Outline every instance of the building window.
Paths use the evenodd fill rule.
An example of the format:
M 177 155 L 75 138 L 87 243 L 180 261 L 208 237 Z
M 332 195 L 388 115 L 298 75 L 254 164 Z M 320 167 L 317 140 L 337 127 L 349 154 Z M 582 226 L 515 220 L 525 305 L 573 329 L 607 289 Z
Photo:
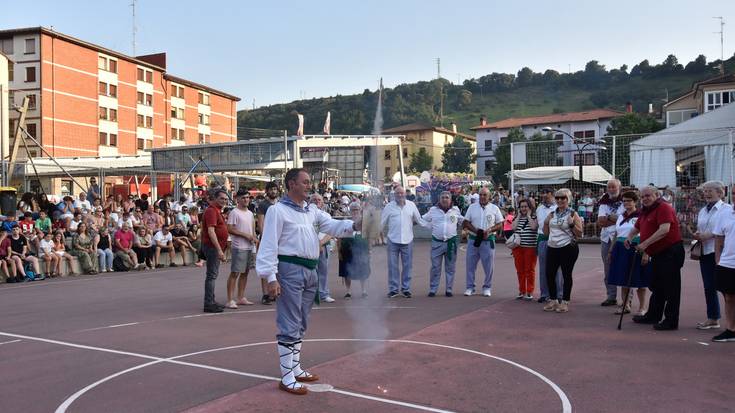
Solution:
M 12 82 L 13 80 L 14 82 L 14 63 L 9 61 L 8 64 L 9 71 L 8 76 L 8 80 Z
M 593 130 L 588 130 L 584 132 L 584 137 L 587 138 L 594 138 L 595 136 L 595 131 Z
M 103 132 L 99 132 L 99 145 L 107 145 L 107 133 Z
M 384 176 L 388 178 L 390 177 L 391 169 L 390 167 L 385 167 L 385 174 Z
M 572 135 L 577 139 L 595 138 L 595 131 L 593 130 L 587 130 L 585 131 L 575 131 Z
M 201 144 L 205 144 L 210 143 L 211 139 L 210 135 L 199 133 L 199 143 Z
M 492 151 L 493 141 L 490 139 L 484 141 L 484 150 L 487 151 Z
M 139 67 L 138 69 L 137 67 L 137 79 L 138 81 L 142 81 L 148 83 L 152 83 L 152 76 L 153 72 Z
M 99 56 L 98 59 L 98 69 L 106 71 L 113 73 L 117 73 L 117 61 L 114 59 L 108 58 L 104 56 Z
M 148 106 L 152 106 L 152 95 L 150 94 L 145 93 L 141 92 L 137 92 L 137 103 L 143 105 Z
M 137 138 L 137 150 L 141 150 L 150 149 L 152 145 L 151 146 L 152 142 L 149 140 L 141 138 Z
M 25 69 L 26 75 L 25 82 L 35 82 L 36 80 L 36 68 L 34 67 L 26 67 Z
M 184 129 L 171 128 L 171 138 L 175 140 L 184 140 L 185 136 L 184 135 Z
M 507 140 L 507 136 L 504 136 L 499 138 L 499 144 L 505 144 L 506 140 Z
M 4 39 L 0 40 L 0 49 L 4 54 L 8 55 L 12 55 L 14 52 L 13 43 L 13 39 L 11 38 L 9 39 Z
M 13 107 L 15 103 L 15 92 L 11 90 L 10 92 L 9 90 L 9 107 Z
M 73 182 L 72 180 L 62 179 L 61 182 L 61 196 L 65 196 L 73 194 L 73 190 L 74 190 L 73 186 Z
M 110 84 L 108 88 L 108 95 L 112 97 L 117 97 L 117 86 L 112 84 Z
M 100 132 L 99 133 L 99 143 L 100 145 L 111 146 L 117 146 L 117 134 L 112 133 Z
M 384 153 L 384 159 L 386 160 L 390 160 L 391 158 L 391 151 L 389 150 L 385 150 Z
M 117 73 L 117 60 L 112 59 L 108 59 L 108 71 L 113 73 Z
M 727 91 L 723 91 L 707 92 L 706 97 L 706 111 L 710 111 L 735 101 L 735 90 L 731 90 Z
M 117 110 L 115 109 L 109 109 L 109 113 L 110 121 L 117 122 Z
M 584 153 L 586 154 L 582 154 L 581 158 L 583 161 L 583 165 L 595 165 L 596 161 L 596 158 L 594 153 Z M 574 154 L 574 165 L 579 167 L 580 163 L 580 154 Z
M 117 134 L 110 133 L 109 136 L 109 145 L 112 146 L 117 146 Z
M 555 134 L 553 140 L 557 143 L 558 147 L 560 147 L 564 145 L 564 135 L 562 134 Z
M 172 95 L 173 97 L 184 98 L 184 89 L 182 86 L 174 85 L 172 83 Z
M 26 131 L 28 134 L 29 135 L 35 139 L 37 135 L 37 128 L 36 124 L 30 123 L 26 125 Z
M 401 149 L 403 149 L 403 158 L 407 158 L 408 156 L 408 148 L 405 147 Z
M 112 84 L 108 84 L 104 82 L 99 82 L 99 94 L 104 96 L 117 97 L 117 86 Z
M 35 43 L 35 39 L 25 39 L 25 54 L 35 54 L 36 50 Z
M 117 120 L 117 110 L 115 109 L 111 109 L 103 107 L 99 107 L 99 119 L 104 120 L 106 120 L 116 122 Z
M 184 110 L 183 108 L 173 107 L 171 109 L 171 117 L 177 119 L 184 119 Z
M 145 119 L 145 127 L 148 128 L 153 128 L 153 117 L 149 116 L 146 116 Z
M 37 105 L 36 96 L 35 94 L 30 94 L 26 96 L 29 98 L 29 103 L 28 108 L 31 110 L 35 110 Z
M 667 127 L 673 126 L 697 116 L 697 110 L 677 110 L 675 111 L 671 111 L 667 112 Z
M 204 125 L 209 125 L 210 119 L 210 115 L 200 113 L 198 116 L 199 118 L 199 124 Z
M 210 95 L 202 92 L 199 92 L 198 95 L 198 103 L 204 105 L 210 105 Z

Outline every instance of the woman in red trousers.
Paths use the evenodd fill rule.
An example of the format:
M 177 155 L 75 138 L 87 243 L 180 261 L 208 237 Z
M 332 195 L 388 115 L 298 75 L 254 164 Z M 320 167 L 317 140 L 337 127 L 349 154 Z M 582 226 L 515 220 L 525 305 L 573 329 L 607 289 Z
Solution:
M 520 245 L 513 250 L 513 255 L 519 283 L 519 292 L 516 299 L 533 300 L 532 296 L 535 286 L 535 271 L 537 259 L 536 249 L 537 247 L 537 237 L 538 221 L 530 206 L 528 199 L 521 199 L 519 202 L 519 210 L 513 222 L 512 228 L 514 233 L 519 235 L 520 239 Z

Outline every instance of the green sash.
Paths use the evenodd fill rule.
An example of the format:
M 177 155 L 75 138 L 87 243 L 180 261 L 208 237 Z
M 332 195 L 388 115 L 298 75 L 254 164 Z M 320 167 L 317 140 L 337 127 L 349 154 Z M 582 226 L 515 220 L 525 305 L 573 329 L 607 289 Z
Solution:
M 453 257 L 457 250 L 457 236 L 452 237 L 445 241 L 439 239 L 433 236 L 432 235 L 432 240 L 434 241 L 441 242 L 445 242 L 448 244 L 447 247 L 447 259 L 451 261 Z

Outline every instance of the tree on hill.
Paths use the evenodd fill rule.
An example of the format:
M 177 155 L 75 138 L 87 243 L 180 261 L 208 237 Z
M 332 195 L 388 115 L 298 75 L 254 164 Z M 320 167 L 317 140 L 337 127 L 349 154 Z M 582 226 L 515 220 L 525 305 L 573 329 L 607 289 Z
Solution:
M 471 172 L 477 156 L 473 154 L 471 143 L 465 141 L 461 136 L 455 136 L 452 142 L 445 145 L 442 155 L 442 172 L 450 172 L 467 173 Z
M 433 163 L 433 156 L 427 151 L 425 147 L 420 147 L 418 151 L 411 154 L 410 156 L 409 171 L 413 173 L 420 173 L 424 171 L 428 171 L 432 169 Z

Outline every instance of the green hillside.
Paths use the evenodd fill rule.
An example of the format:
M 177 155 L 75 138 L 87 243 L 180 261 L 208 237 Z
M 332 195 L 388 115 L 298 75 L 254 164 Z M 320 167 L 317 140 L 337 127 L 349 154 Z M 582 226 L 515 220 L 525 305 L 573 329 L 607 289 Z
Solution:
M 444 126 L 456 122 L 460 131 L 469 132 L 470 127 L 478 125 L 481 114 L 486 116 L 490 122 L 511 117 L 526 116 L 600 108 L 624 109 L 626 102 L 632 102 L 635 111 L 646 111 L 650 102 L 658 110 L 667 97 L 672 99 L 690 89 L 693 82 L 717 76 L 719 72 L 720 60 L 708 63 L 703 55 L 685 65 L 679 64 L 675 56 L 671 55 L 663 62 L 652 66 L 646 59 L 629 70 L 627 66 L 609 70 L 596 61 L 587 62 L 585 70 L 569 74 L 561 74 L 552 70 L 536 73 L 525 67 L 516 74 L 493 73 L 476 79 L 465 80 L 460 86 L 443 79 L 406 84 L 384 90 L 383 128 L 388 128 L 414 122 L 440 124 L 440 95 L 444 96 Z M 238 127 L 287 130 L 294 134 L 297 125 L 296 112 L 305 116 L 305 134 L 320 134 L 327 111 L 331 112 L 333 134 L 366 134 L 372 131 L 378 92 L 366 89 L 362 94 L 309 99 L 274 105 L 238 112 Z M 735 55 L 723 63 L 728 74 L 735 70 Z

